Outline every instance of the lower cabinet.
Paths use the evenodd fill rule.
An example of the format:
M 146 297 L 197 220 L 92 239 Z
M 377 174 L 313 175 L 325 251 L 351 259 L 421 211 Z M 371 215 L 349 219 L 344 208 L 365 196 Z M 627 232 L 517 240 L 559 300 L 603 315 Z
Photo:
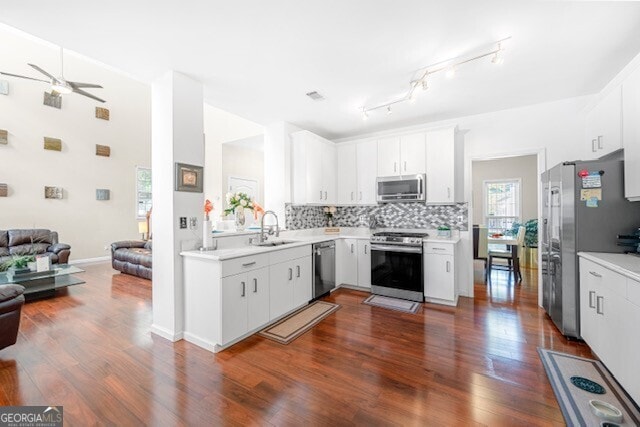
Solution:
M 269 318 L 269 268 L 262 268 L 248 273 L 244 273 L 222 278 L 221 297 L 224 302 L 222 308 L 221 331 L 223 344 L 227 343 L 268 322 Z
M 336 260 L 338 284 L 342 284 L 356 286 L 364 288 L 371 288 L 371 264 L 370 241 L 361 239 L 350 239 L 341 239 L 337 242 L 336 249 Z
M 581 257 L 580 262 L 580 328 L 582 337 L 592 350 L 607 367 L 634 400 L 640 401 L 640 368 L 635 359 L 640 349 L 640 341 L 634 338 L 637 334 L 637 326 L 640 322 L 640 283 L 632 280 L 595 262 Z
M 270 319 L 274 319 L 300 306 L 309 302 L 312 298 L 312 280 L 311 273 L 312 263 L 311 256 L 306 257 L 272 265 L 270 268 Z
M 424 289 L 425 301 L 449 305 L 457 305 L 458 296 L 457 285 L 457 278 L 455 266 L 455 256 L 457 245 L 456 243 L 446 243 L 425 243 L 423 248 L 424 254 Z

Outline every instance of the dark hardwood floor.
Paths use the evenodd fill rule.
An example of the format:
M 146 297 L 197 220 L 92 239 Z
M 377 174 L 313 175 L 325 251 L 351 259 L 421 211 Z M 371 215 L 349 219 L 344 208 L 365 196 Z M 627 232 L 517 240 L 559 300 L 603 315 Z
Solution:
M 592 354 L 585 344 L 564 340 L 537 304 L 536 276 L 526 269 L 522 286 L 506 281 L 506 272 L 495 272 L 490 286 L 476 282 L 476 299 L 461 298 L 457 309 L 428 304 L 417 314 L 405 314 L 361 304 L 368 294 L 350 290 L 339 290 L 326 299 L 341 304 L 342 308 L 286 347 L 256 335 L 216 355 L 183 341 L 174 344 L 151 334 L 151 282 L 114 272 L 108 264 L 86 266 L 85 285 L 75 286 L 55 298 L 30 302 L 24 306 L 18 344 L 0 351 L 0 405 L 63 405 L 66 425 L 221 425 L 563 425 L 563 419 L 535 349 L 540 346 L 591 358 Z

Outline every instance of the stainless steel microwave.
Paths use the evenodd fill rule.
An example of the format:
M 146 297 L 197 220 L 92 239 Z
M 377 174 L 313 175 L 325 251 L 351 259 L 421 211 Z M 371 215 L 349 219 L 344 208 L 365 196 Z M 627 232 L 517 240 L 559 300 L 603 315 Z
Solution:
M 426 178 L 425 174 L 419 174 L 417 175 L 385 177 L 378 177 L 376 181 L 377 191 L 377 202 L 381 203 L 398 202 L 426 202 Z

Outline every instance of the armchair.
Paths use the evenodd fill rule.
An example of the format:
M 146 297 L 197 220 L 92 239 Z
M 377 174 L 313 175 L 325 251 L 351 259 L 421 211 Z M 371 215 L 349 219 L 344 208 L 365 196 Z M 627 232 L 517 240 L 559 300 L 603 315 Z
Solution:
M 25 300 L 23 295 L 24 287 L 12 284 L 0 285 L 0 350 L 16 343 L 19 327 L 21 310 Z

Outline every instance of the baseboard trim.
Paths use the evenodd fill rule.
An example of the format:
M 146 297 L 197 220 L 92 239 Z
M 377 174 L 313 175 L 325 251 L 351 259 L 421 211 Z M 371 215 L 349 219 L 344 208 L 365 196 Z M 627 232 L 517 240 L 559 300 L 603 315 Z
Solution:
M 111 260 L 111 256 L 101 256 L 103 257 L 98 257 L 92 258 L 73 260 L 69 261 L 69 264 L 73 265 L 80 264 L 90 264 L 106 262 Z
M 182 332 L 175 333 L 167 329 L 154 324 L 152 324 L 150 329 L 151 333 L 152 333 L 170 341 L 174 342 L 184 339 L 184 333 Z
M 188 332 L 184 332 L 184 340 L 200 347 L 204 349 L 215 353 L 221 351 L 222 347 L 211 342 L 196 335 L 192 334 Z

